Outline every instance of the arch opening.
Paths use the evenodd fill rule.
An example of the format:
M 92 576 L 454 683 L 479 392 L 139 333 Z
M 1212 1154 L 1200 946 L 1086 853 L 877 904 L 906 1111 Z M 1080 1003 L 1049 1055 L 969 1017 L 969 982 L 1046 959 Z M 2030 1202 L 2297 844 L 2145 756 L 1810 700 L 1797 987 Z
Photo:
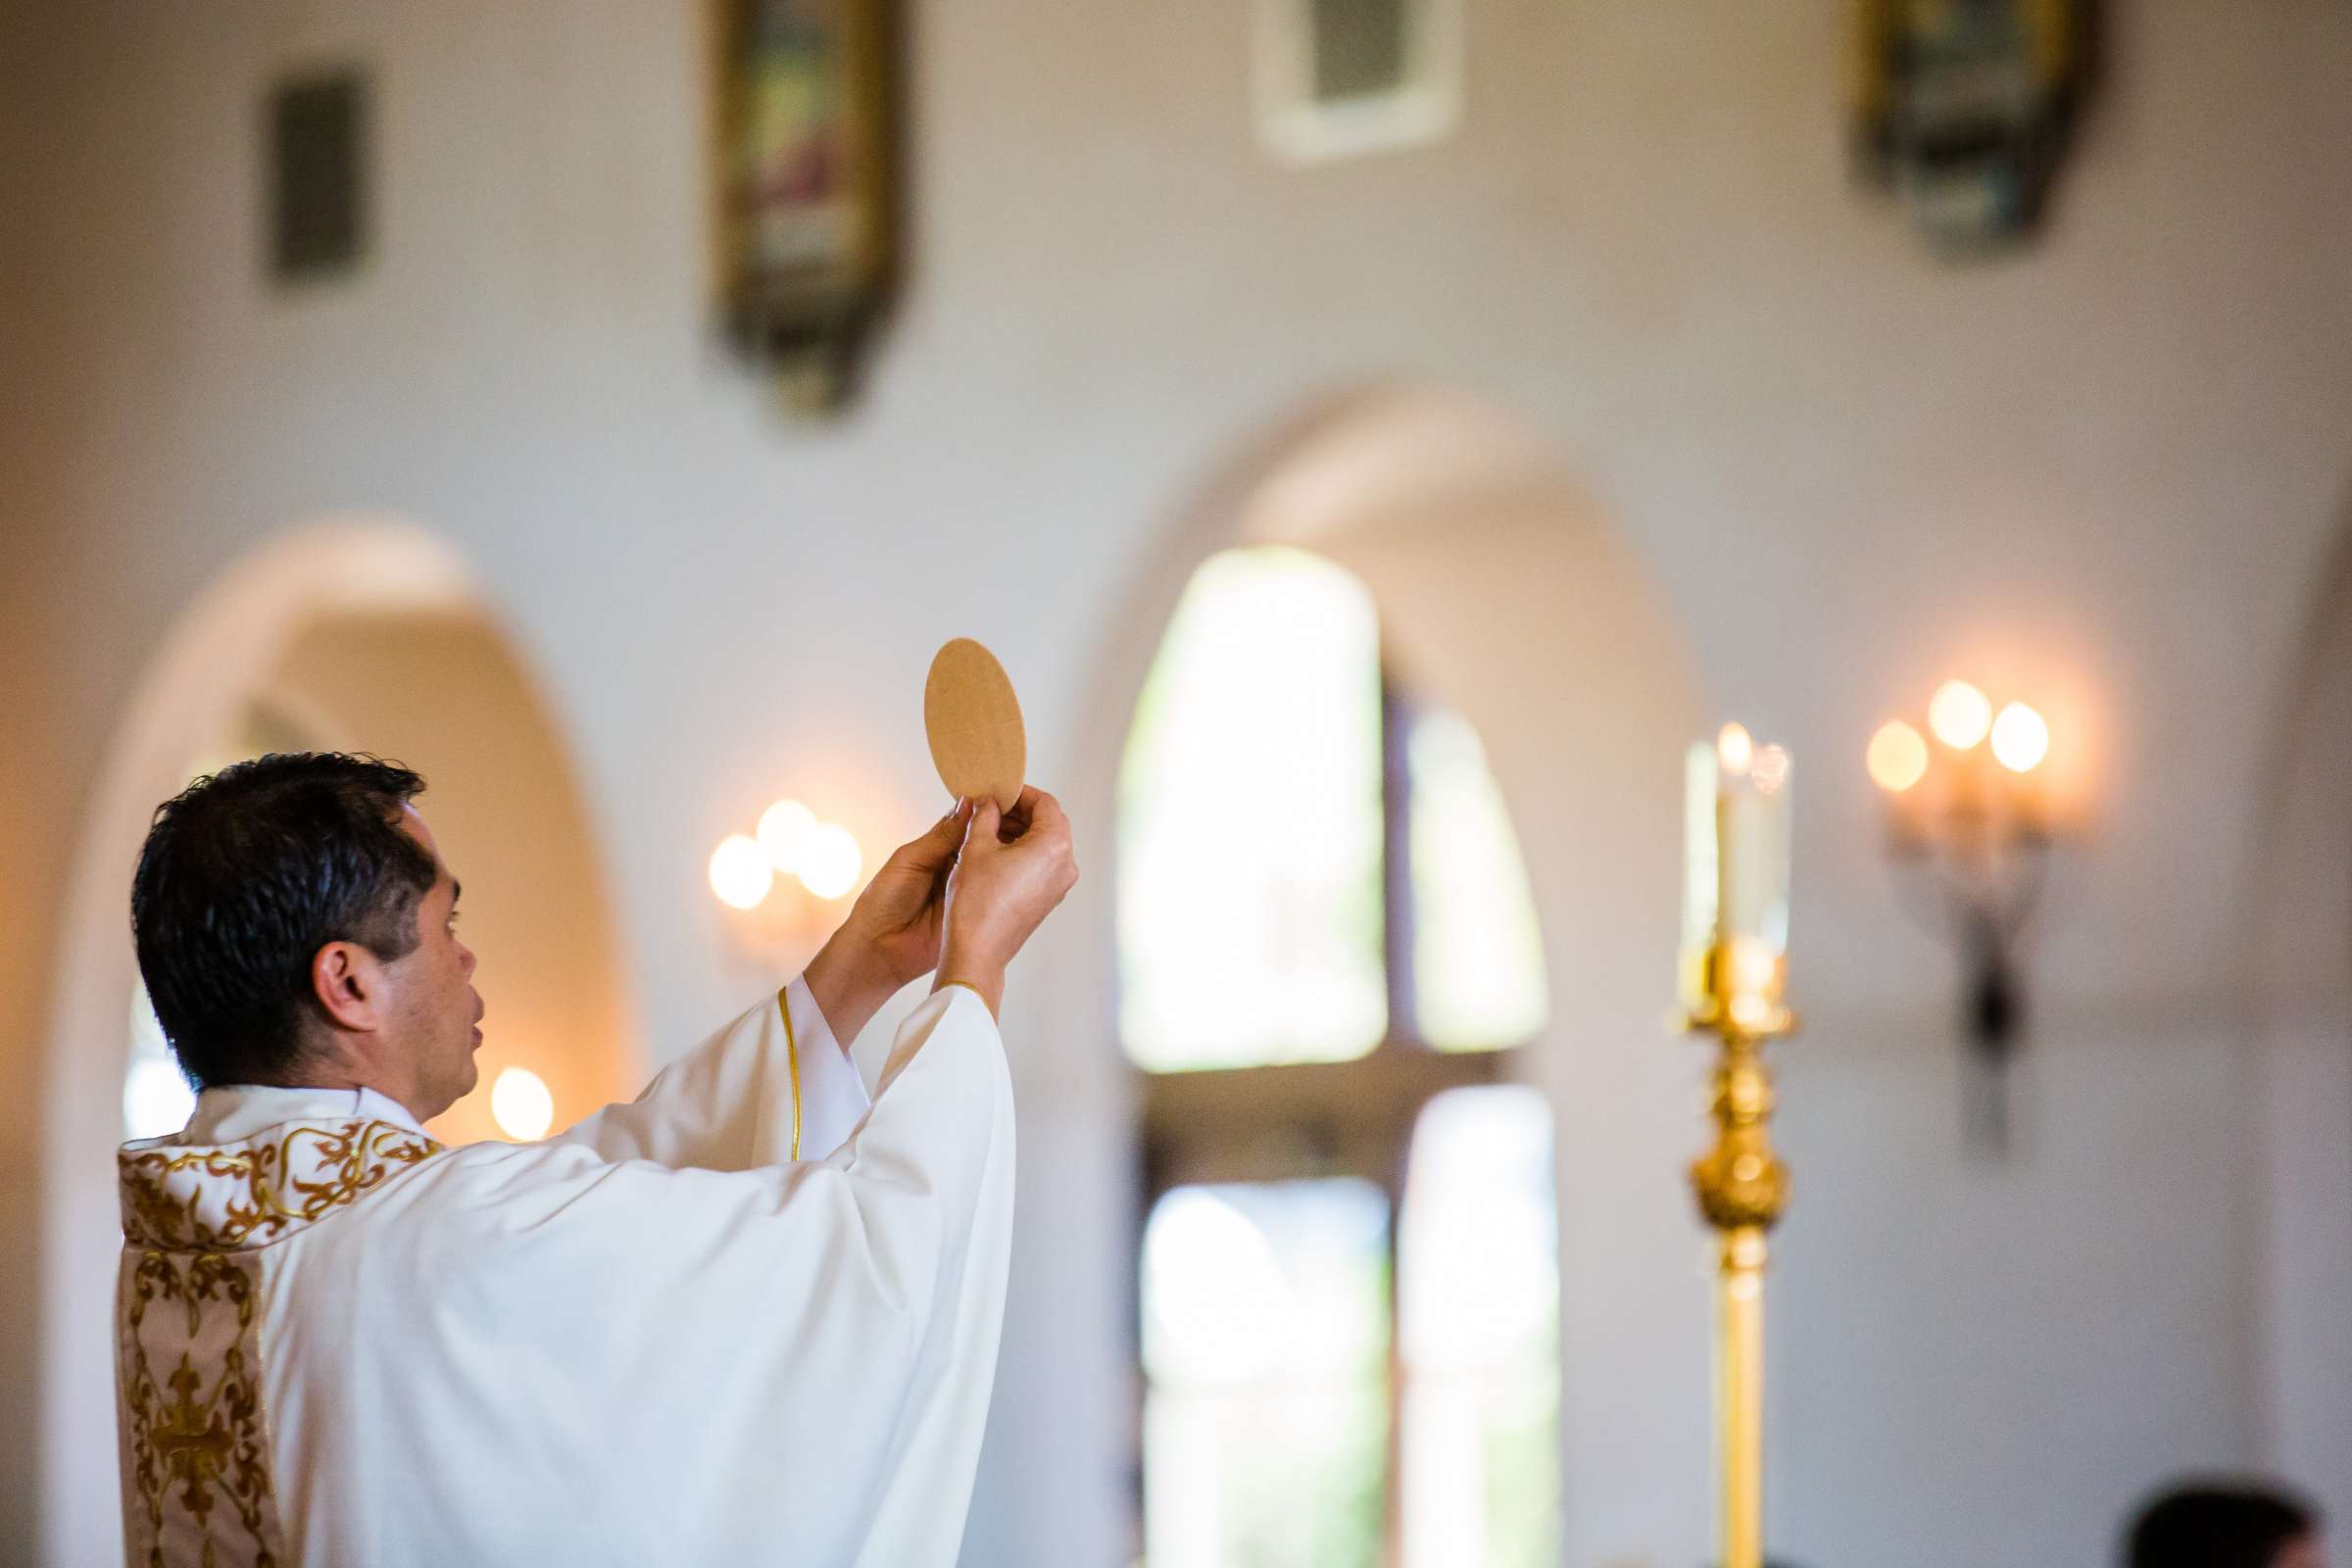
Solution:
M 1398 673 L 1474 731 L 1517 833 L 1539 923 L 1552 1011 L 1516 1072 L 1543 1097 L 1555 1120 L 1562 1277 L 1611 1280 L 1607 1292 L 1569 1291 L 1560 1311 L 1562 1547 L 1570 1560 L 1703 1551 L 1700 1529 L 1671 1541 L 1686 1513 L 1677 1479 L 1705 1471 L 1704 1293 L 1690 1288 L 1696 1226 L 1672 1180 L 1692 1138 L 1690 1063 L 1654 1043 L 1677 937 L 1682 749 L 1703 727 L 1686 644 L 1606 514 L 1531 433 L 1475 398 L 1446 389 L 1382 386 L 1330 399 L 1281 426 L 1202 485 L 1114 618 L 1069 792 L 1087 864 L 1114 866 L 1119 765 L 1153 655 L 1196 568 L 1233 546 L 1297 546 L 1341 566 L 1368 589 Z M 1133 1454 L 1140 1407 L 1087 1392 L 1135 1389 L 1136 1280 L 1125 1276 L 1143 1238 L 1138 1137 L 1036 1124 L 1024 1125 L 1024 1158 L 1053 1174 L 1023 1182 L 1038 1211 L 1023 1228 L 1059 1244 L 1023 1250 L 1013 1283 L 1040 1310 L 1008 1314 L 1001 1452 L 1075 1439 Z M 1055 1016 L 1050 1094 L 1096 1127 L 1142 1101 L 1120 1047 L 1119 1000 L 1070 979 L 1040 1000 Z M 1071 1484 L 1022 1496 L 1023 1521 L 974 1516 L 975 1540 L 1086 1540 L 1123 1550 L 1139 1525 L 1132 1492 Z M 1118 880 L 1096 870 L 1050 937 L 1055 975 L 1112 974 Z
M 503 1069 L 524 1067 L 548 1089 L 559 1123 L 625 1094 L 637 1064 L 627 999 L 591 822 L 559 725 L 493 608 L 450 545 L 415 526 L 355 518 L 293 531 L 231 566 L 189 608 L 156 654 L 115 734 L 76 849 L 50 1037 L 52 1137 L 44 1189 L 44 1241 L 55 1263 L 44 1282 L 47 1542 L 53 1561 L 98 1561 L 120 1552 L 108 1306 L 119 1241 L 111 1152 L 142 1101 L 153 1117 L 180 1103 L 143 1001 L 124 917 L 130 875 L 153 808 L 200 774 L 267 750 L 367 750 L 406 762 L 428 780 L 419 802 L 452 867 L 467 881 L 467 940 L 481 959 L 476 981 L 486 1005 L 477 1088 L 430 1126 L 450 1142 L 501 1136 L 491 1099 Z

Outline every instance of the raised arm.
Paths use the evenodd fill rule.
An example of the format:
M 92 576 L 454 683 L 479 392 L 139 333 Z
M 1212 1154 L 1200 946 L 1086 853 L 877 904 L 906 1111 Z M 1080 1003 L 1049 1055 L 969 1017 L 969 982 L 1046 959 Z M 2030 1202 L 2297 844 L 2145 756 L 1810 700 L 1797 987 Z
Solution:
M 734 1170 L 826 1156 L 839 1147 L 865 1114 L 868 1101 L 847 1050 L 889 997 L 938 964 L 949 881 L 970 812 L 961 807 L 890 856 L 800 979 L 756 1004 L 661 1073 L 633 1102 L 605 1107 L 557 1140 L 584 1145 L 612 1159 L 645 1158 L 675 1167 Z
M 827 1159 L 727 1172 L 601 1158 L 582 1147 L 475 1145 L 430 1164 L 389 1197 L 418 1209 L 411 1222 L 361 1233 L 331 1266 L 368 1271 L 370 1331 L 356 1338 L 369 1419 L 333 1425 L 368 1432 L 398 1459 L 367 1499 L 304 1498 L 330 1512 L 350 1500 L 391 1501 L 430 1561 L 528 1561 L 559 1518 L 561 1540 L 596 1542 L 593 1561 L 786 1561 L 878 1568 L 949 1568 L 956 1557 L 992 1385 L 1010 1247 L 1014 1145 L 1010 1084 L 997 1028 L 977 998 L 956 989 L 926 1001 L 902 1028 L 870 1115 Z M 448 1427 L 460 1411 L 467 1442 L 423 1441 Z M 430 1323 L 429 1348 L 389 1327 Z
M 527 1557 L 552 1506 L 585 1518 L 613 1560 L 725 1560 L 773 1556 L 868 1568 L 947 1568 L 956 1556 L 992 1384 L 1009 1257 L 1013 1148 L 1011 1087 L 993 1014 L 1010 958 L 1076 879 L 1067 826 L 1050 797 L 1025 793 L 1014 813 L 973 812 L 944 892 L 941 982 L 901 1030 L 870 1114 L 826 1159 L 722 1173 L 596 1156 L 588 1148 L 476 1146 L 413 1179 L 414 1198 L 442 1203 L 432 1222 L 403 1229 L 429 1255 L 410 1261 L 368 1255 L 385 1290 L 434 1293 L 380 1305 L 389 1322 L 421 1320 L 444 1298 L 479 1303 L 484 1340 L 447 1347 L 428 1366 L 385 1375 L 394 1432 L 425 1431 L 446 1408 L 466 1407 L 504 1467 L 435 1466 L 432 1445 L 414 1445 L 419 1516 L 463 1518 L 477 1535 L 513 1528 L 476 1560 Z M 504 1367 L 519 1353 L 561 1399 L 482 1399 L 435 1381 L 441 1368 Z M 688 1060 L 680 1094 L 710 1064 Z
M 635 1102 L 605 1106 L 550 1142 L 583 1145 L 610 1160 L 644 1159 L 674 1168 L 735 1171 L 825 1156 L 840 1147 L 867 1112 L 868 1101 L 860 1078 L 805 976 L 752 1006 L 655 1077 Z

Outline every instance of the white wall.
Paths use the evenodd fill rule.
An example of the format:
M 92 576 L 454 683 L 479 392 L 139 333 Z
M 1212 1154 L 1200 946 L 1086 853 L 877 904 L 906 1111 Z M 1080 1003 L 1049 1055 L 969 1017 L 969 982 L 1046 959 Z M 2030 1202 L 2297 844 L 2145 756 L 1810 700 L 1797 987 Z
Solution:
M 470 559 L 549 687 L 604 835 L 645 1037 L 662 1053 L 731 1008 L 732 987 L 702 867 L 711 843 L 786 790 L 885 843 L 937 806 L 913 714 L 927 655 L 950 634 L 988 639 L 1020 681 L 1043 783 L 1100 766 L 1097 671 L 1204 483 L 1329 392 L 1394 373 L 1459 384 L 1522 420 L 1601 504 L 1685 635 L 1701 690 L 1800 759 L 1797 988 L 1813 1027 L 1787 1051 L 1786 1139 L 1799 1181 L 1776 1278 L 1776 1524 L 1803 1562 L 2085 1561 L 2137 1492 L 2175 1464 L 2255 1458 L 2254 1314 L 2238 1250 L 2255 1175 L 2221 1121 L 2246 1116 L 2232 996 L 2254 804 L 2301 604 L 2352 473 L 2351 11 L 2308 0 L 2243 9 L 2163 0 L 2117 8 L 2113 72 L 2039 252 L 2000 266 L 1947 270 L 1841 170 L 1838 4 L 1747 8 L 1473 0 L 1467 121 L 1446 147 L 1299 175 L 1264 164 L 1246 124 L 1245 3 L 915 7 L 912 286 L 858 417 L 834 429 L 786 427 L 709 344 L 701 297 L 699 43 L 690 7 L 609 0 L 212 6 L 50 1 L 0 25 L 6 204 L 36 239 L 1 267 L 5 567 L 0 574 L 0 1236 L 32 1233 L 56 905 L 79 804 L 141 669 L 201 585 L 278 529 L 357 506 L 423 519 Z M 2031 1151 L 1991 1172 L 1958 1160 L 1946 954 L 1895 917 L 1856 760 L 1871 726 L 1956 667 L 1980 670 L 2081 725 L 2099 831 L 2069 862 L 2037 944 Z M 1035 1335 L 1015 1337 L 974 1541 L 975 1561 L 1100 1564 L 1124 1547 L 1120 1281 L 1035 1283 L 1120 1231 L 1116 1073 L 1026 1076 L 1024 1194 L 1088 1186 L 1059 1251 L 1031 1224 L 1021 1243 Z M 349 55 L 376 72 L 383 199 L 376 262 L 349 287 L 279 297 L 259 276 L 259 98 L 280 67 Z M 1019 1017 L 1110 1052 L 1099 968 L 1038 980 Z M 1630 1373 L 1582 1414 L 1686 1432 L 1701 1421 Z M 1705 1489 L 1693 1474 L 1651 1540 L 1658 1568 L 1687 1560 Z M 23 1285 L 0 1288 L 0 1371 L 37 1355 Z M 1700 1284 L 1695 1250 L 1685 1277 L 1593 1281 L 1625 1302 Z M 1553 925 L 1576 867 L 1553 864 L 1539 889 Z M 0 1477 L 26 1474 L 31 1434 L 15 1433 Z
M 2262 1444 L 2282 1465 L 2310 1478 L 2340 1535 L 2352 1515 L 2352 1313 L 2343 1308 L 2352 1298 L 2352 534 L 2317 582 L 2290 684 L 2292 696 L 2272 752 L 2276 766 L 2258 810 L 2254 854 L 2260 870 L 2249 891 L 2244 931 L 2258 1071 L 2254 1076 L 2255 1211 L 2259 1217 L 2257 1362 Z

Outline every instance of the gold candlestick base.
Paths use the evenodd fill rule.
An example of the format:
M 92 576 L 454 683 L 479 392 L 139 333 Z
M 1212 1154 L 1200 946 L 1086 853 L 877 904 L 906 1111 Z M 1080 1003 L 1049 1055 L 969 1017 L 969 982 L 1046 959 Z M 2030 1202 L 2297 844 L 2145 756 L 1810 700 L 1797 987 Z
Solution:
M 1721 1054 L 1714 1075 L 1711 1112 L 1717 1128 L 1716 1144 L 1690 1166 L 1690 1179 L 1701 1214 L 1720 1236 L 1717 1284 L 1716 1404 L 1723 1568 L 1762 1568 L 1763 1286 L 1768 1254 L 1766 1236 L 1787 1205 L 1788 1171 L 1768 1141 L 1775 1093 L 1761 1054 L 1765 1040 L 1793 1027 L 1786 1013 L 1777 1013 L 1767 1033 L 1740 1029 L 1719 1013 L 1706 1024 L 1720 1038 Z

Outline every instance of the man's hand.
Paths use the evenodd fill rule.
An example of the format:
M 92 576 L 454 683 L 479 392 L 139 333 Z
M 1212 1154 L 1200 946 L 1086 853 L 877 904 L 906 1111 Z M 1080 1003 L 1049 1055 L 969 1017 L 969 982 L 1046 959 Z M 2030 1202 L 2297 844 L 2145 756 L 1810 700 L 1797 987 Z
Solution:
M 994 1014 L 1000 1009 L 1006 966 L 1078 878 L 1069 823 L 1053 796 L 1026 786 L 1011 811 L 1001 816 L 995 801 L 983 799 L 974 805 L 959 855 L 946 880 L 945 932 L 935 987 L 961 983 L 980 993 Z
M 894 851 L 860 894 L 848 916 L 805 971 L 811 994 L 844 1051 L 892 994 L 939 965 L 943 944 L 947 887 L 971 812 L 967 802 L 961 803 L 927 833 Z
M 867 950 L 893 992 L 936 968 L 941 956 L 947 885 L 970 815 L 969 802 L 961 802 L 924 835 L 900 847 L 890 856 L 858 897 L 843 929 Z

